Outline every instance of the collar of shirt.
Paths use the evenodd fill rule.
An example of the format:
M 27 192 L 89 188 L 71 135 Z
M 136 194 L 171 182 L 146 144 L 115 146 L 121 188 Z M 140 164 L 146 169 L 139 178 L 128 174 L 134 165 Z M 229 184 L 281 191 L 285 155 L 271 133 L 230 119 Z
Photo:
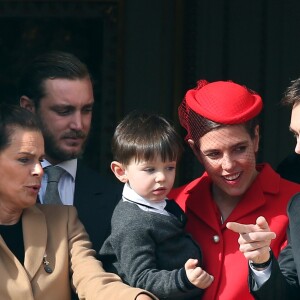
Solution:
M 132 202 L 136 203 L 139 207 L 141 209 L 145 211 L 149 211 L 158 213 L 166 215 L 170 214 L 164 209 L 166 205 L 166 201 L 165 199 L 159 202 L 149 201 L 139 195 L 130 187 L 128 183 L 127 182 L 124 186 L 122 196 L 122 200 L 125 201 Z
M 74 159 L 70 160 L 64 161 L 56 165 L 64 169 L 68 174 L 72 176 L 73 180 L 74 181 L 75 181 L 77 168 L 77 159 Z M 41 163 L 42 167 L 45 168 L 51 165 L 45 158 Z

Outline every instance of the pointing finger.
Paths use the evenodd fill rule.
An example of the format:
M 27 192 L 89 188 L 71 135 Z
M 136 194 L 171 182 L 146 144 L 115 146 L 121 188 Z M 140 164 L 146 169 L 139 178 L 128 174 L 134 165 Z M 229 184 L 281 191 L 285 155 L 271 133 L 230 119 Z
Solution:
M 227 228 L 237 233 L 242 234 L 249 233 L 254 231 L 254 225 L 250 224 L 243 224 L 235 222 L 228 222 L 226 225 Z

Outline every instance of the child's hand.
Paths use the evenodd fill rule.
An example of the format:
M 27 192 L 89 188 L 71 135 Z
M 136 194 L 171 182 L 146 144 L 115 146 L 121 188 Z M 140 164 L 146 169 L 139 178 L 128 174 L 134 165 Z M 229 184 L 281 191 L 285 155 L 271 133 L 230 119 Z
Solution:
M 199 288 L 204 289 L 208 287 L 213 283 L 214 277 L 210 275 L 200 267 L 197 266 L 199 260 L 195 259 L 189 259 L 185 264 L 185 270 L 188 278 L 190 282 L 194 285 Z

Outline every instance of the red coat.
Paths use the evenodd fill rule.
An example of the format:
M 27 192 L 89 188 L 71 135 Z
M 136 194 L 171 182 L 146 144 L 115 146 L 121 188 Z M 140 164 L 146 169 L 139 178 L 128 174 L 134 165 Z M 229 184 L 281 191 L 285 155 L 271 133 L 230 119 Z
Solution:
M 271 247 L 276 257 L 277 257 L 281 248 L 285 246 L 286 242 L 286 231 L 288 220 L 286 213 L 287 204 L 292 195 L 300 191 L 300 185 L 283 179 L 267 164 L 257 166 L 259 174 L 224 224 L 221 224 L 211 193 L 211 181 L 206 172 L 199 178 L 184 186 L 178 188 L 171 191 L 169 198 L 174 199 L 186 212 L 188 218 L 187 229 L 201 246 L 203 253 L 203 261 L 205 270 L 214 276 L 214 282 L 205 292 L 201 299 L 208 300 L 241 300 L 254 299 L 249 292 L 247 281 L 248 275 L 248 265 L 244 256 L 239 250 L 238 240 L 238 235 L 226 228 L 226 222 L 231 221 L 243 223 L 247 224 L 254 223 L 259 216 L 264 216 L 267 220 L 272 231 L 276 232 L 277 238 L 272 242 Z

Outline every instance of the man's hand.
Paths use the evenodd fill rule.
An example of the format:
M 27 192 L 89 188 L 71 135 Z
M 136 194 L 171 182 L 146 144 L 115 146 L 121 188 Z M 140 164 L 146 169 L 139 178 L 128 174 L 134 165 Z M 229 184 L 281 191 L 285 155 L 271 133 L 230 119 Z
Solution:
M 194 285 L 199 288 L 204 289 L 208 287 L 213 283 L 214 277 L 210 275 L 200 267 L 197 266 L 199 260 L 195 259 L 189 259 L 185 264 L 185 268 L 187 276 L 190 282 Z
M 270 257 L 270 253 L 269 253 L 271 241 L 276 238 L 276 234 L 270 230 L 268 223 L 264 217 L 258 217 L 255 224 L 242 224 L 234 222 L 228 222 L 226 225 L 227 228 L 239 234 L 238 242 L 240 245 L 240 250 L 248 260 L 251 260 L 255 263 L 263 263 L 267 261 Z

